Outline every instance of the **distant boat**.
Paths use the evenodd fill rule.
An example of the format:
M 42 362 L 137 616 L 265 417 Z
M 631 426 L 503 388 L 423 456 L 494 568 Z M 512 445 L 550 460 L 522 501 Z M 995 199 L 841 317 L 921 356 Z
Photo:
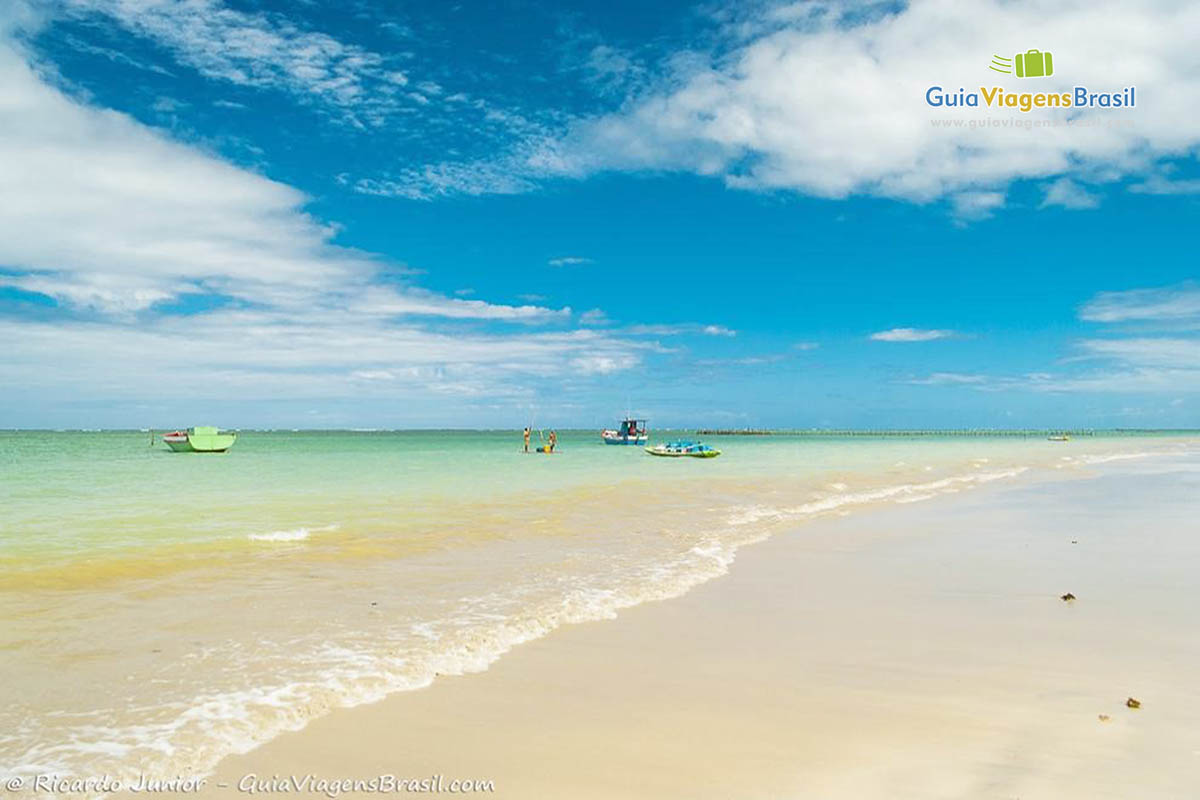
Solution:
M 193 427 L 185 431 L 177 430 L 163 435 L 162 439 L 173 452 L 224 452 L 234 445 L 237 437 L 236 432 L 220 431 L 215 427 Z
M 1061 442 L 1065 442 L 1070 441 L 1070 436 L 1066 434 L 1055 434 L 1047 437 L 1049 441 Z
M 688 441 L 676 441 L 644 448 L 646 452 L 654 456 L 669 457 L 715 458 L 720 455 L 721 451 L 700 443 Z
M 607 429 L 602 431 L 601 435 L 604 442 L 609 445 L 644 445 L 648 443 L 648 430 L 646 420 L 626 419 L 621 422 L 619 429 L 615 430 Z

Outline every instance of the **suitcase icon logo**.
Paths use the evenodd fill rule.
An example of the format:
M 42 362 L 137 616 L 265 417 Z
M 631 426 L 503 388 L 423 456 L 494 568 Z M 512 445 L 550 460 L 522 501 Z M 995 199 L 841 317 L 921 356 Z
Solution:
M 1053 75 L 1053 64 L 1052 53 L 1031 49 L 1024 53 L 1018 53 L 1012 58 L 994 55 L 989 68 L 995 71 L 1008 74 L 1014 74 L 1020 78 L 1047 77 Z

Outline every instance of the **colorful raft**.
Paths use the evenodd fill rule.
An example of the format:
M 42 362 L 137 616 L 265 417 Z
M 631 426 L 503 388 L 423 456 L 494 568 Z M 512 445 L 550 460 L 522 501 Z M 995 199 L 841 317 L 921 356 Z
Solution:
M 684 441 L 675 441 L 644 448 L 646 452 L 654 456 L 667 457 L 715 458 L 720 455 L 721 451 L 698 442 Z

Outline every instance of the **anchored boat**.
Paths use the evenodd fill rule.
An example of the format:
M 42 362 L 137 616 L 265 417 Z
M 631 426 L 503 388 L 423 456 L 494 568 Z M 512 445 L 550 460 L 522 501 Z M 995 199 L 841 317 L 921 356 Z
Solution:
M 185 431 L 177 430 L 163 435 L 162 439 L 173 452 L 224 452 L 234 445 L 237 437 L 236 432 L 222 431 L 215 427 L 202 427 L 189 428 Z
M 721 451 L 698 442 L 686 441 L 675 441 L 644 448 L 646 452 L 654 456 L 671 457 L 715 458 L 720 455 Z
M 648 430 L 646 420 L 626 419 L 621 422 L 619 429 L 615 430 L 607 429 L 602 431 L 602 440 L 609 445 L 644 445 L 648 443 Z

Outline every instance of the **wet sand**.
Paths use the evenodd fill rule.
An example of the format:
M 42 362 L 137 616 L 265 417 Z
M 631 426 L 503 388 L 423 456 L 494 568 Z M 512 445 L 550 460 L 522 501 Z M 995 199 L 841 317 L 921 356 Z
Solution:
M 428 689 L 394 695 L 378 704 L 334 712 L 244 755 L 228 757 L 208 780 L 204 796 L 234 796 L 245 776 L 368 780 L 377 774 L 490 780 L 503 798 L 1054 798 L 1183 798 L 1200 786 L 1200 524 L 1200 465 L 1172 456 L 1103 465 L 1086 477 L 981 488 L 964 494 L 812 522 L 740 552 L 729 573 L 679 598 L 625 610 L 616 620 L 574 625 L 514 649 L 483 673 L 439 679 Z M 1130 695 L 1143 702 L 1139 710 L 1125 707 Z

